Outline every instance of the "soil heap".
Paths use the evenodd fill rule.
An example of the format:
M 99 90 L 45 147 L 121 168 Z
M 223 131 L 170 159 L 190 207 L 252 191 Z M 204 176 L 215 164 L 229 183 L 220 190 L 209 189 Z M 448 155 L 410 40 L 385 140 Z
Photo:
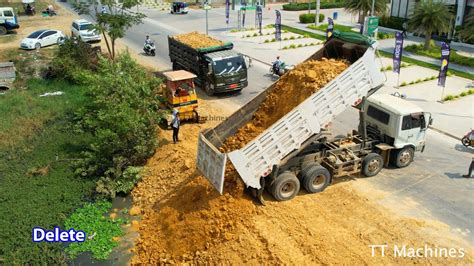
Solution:
M 276 84 L 274 89 L 268 94 L 255 113 L 251 121 L 242 127 L 232 136 L 227 138 L 222 147 L 220 148 L 221 152 L 229 152 L 238 149 L 240 149 L 305 100 L 312 94 L 320 89 L 346 69 L 350 65 L 344 60 L 339 60 L 322 58 L 322 60 L 312 60 L 302 63 L 282 77 Z
M 200 48 L 204 48 L 212 46 L 220 46 L 225 44 L 221 41 L 213 38 L 209 36 L 195 31 L 196 32 L 192 32 L 173 36 L 174 39 L 191 47 L 196 49 Z

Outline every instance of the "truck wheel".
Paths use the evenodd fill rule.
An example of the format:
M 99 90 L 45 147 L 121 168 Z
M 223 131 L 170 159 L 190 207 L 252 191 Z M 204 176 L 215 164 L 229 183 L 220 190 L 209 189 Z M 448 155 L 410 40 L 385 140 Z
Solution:
M 284 172 L 278 176 L 273 182 L 271 186 L 271 193 L 277 201 L 284 201 L 293 199 L 298 193 L 300 189 L 300 183 L 297 177 L 291 172 Z
M 7 30 L 6 27 L 2 26 L 0 26 L 0 35 L 6 35 L 7 34 Z
M 382 170 L 383 166 L 383 160 L 382 156 L 376 153 L 371 153 L 366 156 L 365 157 L 362 162 L 362 174 L 367 177 L 371 177 L 376 175 Z
M 322 166 L 317 164 L 311 164 L 302 171 L 301 180 L 303 186 L 307 192 L 312 193 L 322 192 L 331 182 L 331 176 L 328 170 Z
M 197 111 L 193 111 L 193 122 L 198 123 L 199 123 L 199 115 Z
M 204 85 L 203 86 L 205 91 L 208 96 L 213 96 L 214 94 L 214 90 L 211 89 L 209 83 L 204 83 Z
M 393 164 L 398 168 L 403 168 L 409 166 L 413 160 L 414 156 L 414 149 L 411 147 L 406 147 L 397 151 L 393 157 Z
M 179 67 L 179 65 L 175 62 L 173 62 L 172 65 L 172 69 L 173 71 L 180 70 Z

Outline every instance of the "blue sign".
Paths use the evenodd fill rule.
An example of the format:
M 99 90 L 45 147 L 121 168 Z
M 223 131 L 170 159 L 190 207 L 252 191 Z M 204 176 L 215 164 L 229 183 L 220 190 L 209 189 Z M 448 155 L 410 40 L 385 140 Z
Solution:
M 395 45 L 393 55 L 393 72 L 398 73 L 400 73 L 400 67 L 402 58 L 403 46 L 403 34 L 400 32 L 396 32 L 395 35 Z

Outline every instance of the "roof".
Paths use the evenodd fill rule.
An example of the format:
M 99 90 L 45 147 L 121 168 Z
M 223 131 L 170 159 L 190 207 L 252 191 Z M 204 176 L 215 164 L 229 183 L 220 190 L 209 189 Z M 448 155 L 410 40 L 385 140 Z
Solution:
M 423 109 L 416 105 L 410 102 L 399 97 L 388 94 L 379 94 L 377 95 L 373 95 L 367 98 L 367 101 L 376 104 L 393 113 L 399 115 L 406 115 L 410 114 L 423 112 Z
M 84 19 L 79 19 L 72 21 L 78 24 L 91 24 L 93 23 L 89 21 Z
M 210 59 L 217 60 L 230 57 L 234 57 L 240 54 L 238 53 L 233 50 L 222 50 L 224 51 L 219 51 L 206 54 L 206 57 L 209 57 Z
M 195 78 L 198 77 L 192 73 L 189 72 L 184 70 L 177 70 L 179 71 L 174 71 L 164 72 L 163 74 L 168 80 L 172 81 L 176 81 Z

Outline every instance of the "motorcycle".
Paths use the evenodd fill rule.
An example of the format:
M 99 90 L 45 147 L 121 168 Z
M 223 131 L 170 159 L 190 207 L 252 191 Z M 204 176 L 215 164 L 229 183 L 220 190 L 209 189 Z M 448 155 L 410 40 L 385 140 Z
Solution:
M 474 147 L 474 130 L 471 130 L 469 133 L 465 134 L 461 140 L 463 145 L 466 147 Z
M 282 62 L 278 68 L 274 61 L 272 64 L 272 65 L 269 70 L 270 74 L 275 75 L 281 76 L 288 72 L 289 70 L 293 69 L 293 66 L 289 66 Z
M 150 42 L 145 44 L 143 49 L 147 56 L 148 55 L 155 56 L 155 51 L 156 49 L 155 44 L 154 42 Z

